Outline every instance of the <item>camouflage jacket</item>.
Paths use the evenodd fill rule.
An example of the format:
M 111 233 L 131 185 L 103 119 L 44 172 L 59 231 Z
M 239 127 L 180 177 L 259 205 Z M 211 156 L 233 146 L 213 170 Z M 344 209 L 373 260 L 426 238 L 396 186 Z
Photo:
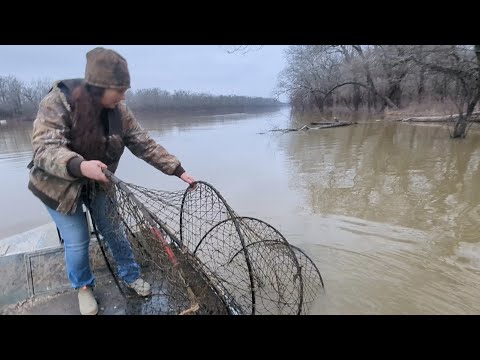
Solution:
M 75 135 L 81 133 L 81 124 L 72 124 L 72 108 L 68 96 L 70 89 L 63 84 L 80 84 L 80 80 L 56 81 L 51 90 L 40 102 L 38 112 L 33 124 L 32 144 L 33 148 L 33 159 L 30 171 L 28 188 L 46 205 L 64 214 L 70 214 L 75 213 L 82 188 L 88 181 L 80 172 L 80 163 L 84 160 L 99 160 L 105 162 L 110 171 L 114 173 L 126 145 L 133 154 L 168 175 L 175 175 L 180 177 L 185 170 L 181 166 L 180 161 L 163 147 L 155 142 L 139 124 L 126 104 L 122 102 L 110 111 L 108 118 L 110 125 L 110 129 L 103 139 L 93 141 L 106 142 L 111 137 L 115 139 L 115 145 L 106 158 L 103 154 L 98 154 L 98 158 L 85 158 L 85 154 L 74 151 L 73 140 L 70 135 L 75 127 Z

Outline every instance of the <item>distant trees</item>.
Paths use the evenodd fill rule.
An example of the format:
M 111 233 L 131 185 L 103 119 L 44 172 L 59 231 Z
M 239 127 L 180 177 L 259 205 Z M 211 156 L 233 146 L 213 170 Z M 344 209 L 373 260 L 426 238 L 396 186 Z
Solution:
M 8 76 L 4 77 L 0 76 L 0 118 L 8 118 L 26 116 L 32 116 L 36 111 L 41 98 L 46 94 L 51 86 L 51 81 L 45 80 L 38 80 L 29 84 L 20 81 L 12 76 Z
M 273 98 L 249 97 L 245 96 L 225 95 L 218 96 L 202 93 L 195 93 L 181 90 L 171 93 L 167 91 L 156 88 L 150 89 L 143 89 L 136 91 L 128 91 L 126 97 L 127 104 L 135 111 L 168 111 L 201 110 L 205 109 L 210 110 L 231 108 L 272 107 L 282 105 L 282 103 Z M 17 118 L 24 118 L 33 119 L 37 111 L 39 102 L 47 93 L 53 84 L 53 80 L 37 80 L 29 83 L 25 83 L 12 76 L 0 76 L 0 119 Z
M 480 99 L 480 45 L 470 46 L 450 45 L 296 45 L 288 48 L 285 53 L 287 65 L 278 78 L 276 95 L 286 94 L 294 110 L 307 111 L 316 110 L 322 112 L 326 110 L 344 107 L 354 111 L 365 109 L 369 111 L 382 111 L 386 108 L 399 109 L 415 104 L 444 104 L 455 106 L 459 116 L 454 126 L 452 137 L 465 137 L 467 124 Z
M 171 92 L 155 88 L 127 92 L 126 100 L 132 110 L 139 111 L 163 111 L 200 110 L 213 110 L 217 109 L 249 107 L 271 107 L 283 105 L 278 100 L 271 98 L 253 97 L 230 95 L 214 95 L 203 93 L 196 93 L 182 90 Z

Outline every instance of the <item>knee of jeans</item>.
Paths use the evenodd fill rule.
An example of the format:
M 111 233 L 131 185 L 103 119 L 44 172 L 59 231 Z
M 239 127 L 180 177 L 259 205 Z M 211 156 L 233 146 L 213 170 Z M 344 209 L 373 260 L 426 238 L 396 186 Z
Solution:
M 73 238 L 69 239 L 64 242 L 64 245 L 68 250 L 77 252 L 80 251 L 87 251 L 88 249 L 90 240 L 87 238 L 83 237 L 75 239 Z

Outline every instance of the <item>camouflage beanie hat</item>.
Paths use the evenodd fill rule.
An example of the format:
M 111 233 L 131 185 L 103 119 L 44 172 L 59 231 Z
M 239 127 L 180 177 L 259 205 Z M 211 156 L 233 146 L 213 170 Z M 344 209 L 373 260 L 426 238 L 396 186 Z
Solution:
M 113 50 L 97 47 L 90 51 L 86 55 L 87 61 L 85 73 L 85 82 L 91 85 L 104 88 L 112 88 L 117 89 L 130 87 L 130 77 L 128 69 L 127 62 L 123 57 Z

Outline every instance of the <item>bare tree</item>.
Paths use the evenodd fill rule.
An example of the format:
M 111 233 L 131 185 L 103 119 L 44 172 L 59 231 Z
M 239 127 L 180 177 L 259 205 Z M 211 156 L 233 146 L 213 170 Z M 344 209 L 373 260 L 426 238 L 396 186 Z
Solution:
M 341 102 L 348 107 L 352 106 L 352 110 L 357 111 L 363 103 L 362 91 L 367 94 L 369 108 L 373 104 L 376 97 L 383 100 L 388 106 L 394 108 L 398 107 L 385 95 L 381 93 L 374 83 L 374 77 L 370 70 L 371 55 L 366 56 L 362 47 L 357 45 L 301 45 L 289 47 L 287 51 L 287 66 L 279 76 L 277 87 L 277 93 L 283 93 L 289 96 L 292 106 L 297 108 L 308 109 L 308 104 L 313 102 L 322 113 L 325 107 L 332 107 Z M 344 91 L 346 84 L 352 91 Z M 337 89 L 343 90 L 339 93 Z
M 22 95 L 23 83 L 19 81 L 19 80 L 12 76 L 5 77 L 0 77 L 0 113 L 4 116 L 16 116 L 21 115 L 22 111 Z
M 23 86 L 22 91 L 23 102 L 22 107 L 22 114 L 31 116 L 36 113 L 39 104 L 42 99 L 48 92 L 52 86 L 52 81 L 48 79 L 38 79 L 33 81 L 29 84 Z
M 367 89 L 371 91 L 375 90 L 362 83 L 350 81 L 348 81 L 336 85 L 329 90 L 325 94 L 324 100 L 335 90 L 342 87 L 346 85 L 353 85 L 359 87 L 363 87 Z M 396 108 L 396 105 L 387 97 L 379 93 L 375 92 L 373 92 L 377 95 L 382 99 L 384 100 L 386 104 L 393 108 Z
M 352 45 L 352 47 L 358 54 L 362 61 L 361 62 L 364 69 L 368 88 L 368 92 L 367 105 L 369 110 L 375 108 L 376 104 L 375 97 L 378 92 L 377 92 L 370 69 L 369 59 L 366 57 L 362 46 L 358 45 Z
M 402 88 L 401 86 L 402 82 L 409 71 L 409 64 L 412 60 L 405 54 L 409 54 L 411 48 L 407 46 L 397 45 L 392 45 L 388 46 L 376 46 L 377 51 L 377 58 L 382 68 L 387 85 L 386 97 L 390 99 L 397 107 L 401 107 L 402 95 Z M 386 102 L 384 106 L 388 105 Z
M 459 116 L 455 122 L 453 132 L 451 135 L 454 138 L 465 138 L 467 131 L 467 125 L 480 99 L 480 45 L 468 46 L 433 46 L 420 56 L 414 54 L 410 56 L 418 65 L 429 69 L 434 72 L 440 73 L 445 75 L 453 81 L 452 85 L 453 89 L 446 90 L 456 105 L 458 110 Z
M 290 99 L 292 106 L 303 109 L 310 108 L 309 104 L 313 103 L 322 112 L 324 108 L 324 98 L 326 93 L 331 85 L 339 81 L 340 77 L 340 68 L 341 62 L 335 51 L 332 51 L 331 47 L 322 45 L 308 46 L 290 46 L 286 51 L 287 67 L 280 74 L 278 78 L 277 89 L 277 94 L 286 94 Z

